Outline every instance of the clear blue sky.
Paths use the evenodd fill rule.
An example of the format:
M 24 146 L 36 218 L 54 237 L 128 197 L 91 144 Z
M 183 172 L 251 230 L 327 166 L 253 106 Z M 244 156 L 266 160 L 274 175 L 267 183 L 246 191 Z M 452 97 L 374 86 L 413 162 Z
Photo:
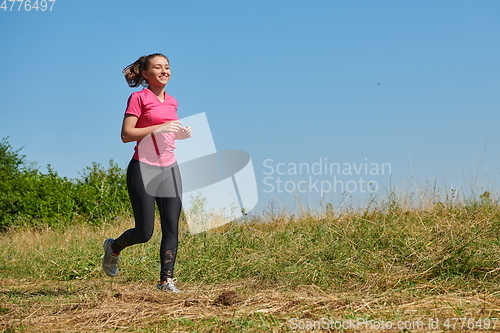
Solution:
M 127 86 L 120 70 L 142 55 L 159 52 L 170 57 L 172 76 L 166 90 L 179 101 L 179 115 L 183 117 L 206 112 L 217 148 L 243 150 L 251 155 L 259 188 L 260 206 L 264 208 L 271 197 L 281 195 L 263 182 L 270 168 L 264 166 L 264 160 L 271 159 L 268 165 L 305 163 L 311 166 L 322 158 L 340 164 L 391 163 L 391 175 L 366 175 L 365 180 L 375 180 L 382 187 L 390 184 L 404 188 L 415 180 L 445 188 L 468 188 L 471 184 L 498 193 L 500 100 L 500 2 L 496 0 L 466 1 L 249 1 L 79 1 L 57 0 L 51 11 L 27 11 L 16 4 L 13 11 L 0 10 L 1 45 L 0 68 L 3 78 L 0 82 L 1 110 L 0 137 L 5 137 L 44 170 L 48 163 L 62 176 L 75 177 L 94 161 L 106 165 L 112 158 L 124 168 L 132 155 L 133 145 L 120 142 L 120 127 L 127 98 L 134 90 Z M 308 181 L 308 175 L 284 175 L 280 180 L 293 182 Z M 310 202 L 320 200 L 312 188 L 304 194 Z M 359 181 L 360 175 L 338 175 L 337 179 Z M 334 201 L 343 195 L 330 192 L 327 201 Z M 333 180 L 324 171 L 315 180 Z M 267 182 L 275 185 L 278 176 L 275 172 Z M 353 197 L 362 196 L 359 190 L 351 193 Z

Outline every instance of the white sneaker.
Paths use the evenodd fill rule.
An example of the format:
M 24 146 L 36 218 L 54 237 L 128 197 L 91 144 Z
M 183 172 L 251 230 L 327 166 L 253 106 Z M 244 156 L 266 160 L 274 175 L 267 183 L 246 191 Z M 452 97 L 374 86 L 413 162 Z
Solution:
M 163 283 L 161 283 L 157 285 L 157 289 L 162 290 L 169 291 L 177 293 L 178 293 L 182 292 L 175 286 L 175 282 L 178 280 L 175 278 L 167 278 L 167 281 Z
M 110 246 L 114 240 L 115 239 L 109 238 L 104 241 L 103 247 L 104 251 L 104 255 L 102 261 L 102 266 L 105 273 L 107 275 L 111 277 L 115 277 L 118 273 L 118 267 L 119 255 L 115 255 L 113 254 Z

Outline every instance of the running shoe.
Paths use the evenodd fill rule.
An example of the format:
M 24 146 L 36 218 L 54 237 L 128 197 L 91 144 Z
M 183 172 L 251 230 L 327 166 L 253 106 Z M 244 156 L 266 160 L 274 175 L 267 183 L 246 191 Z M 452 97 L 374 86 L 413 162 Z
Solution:
M 102 261 L 102 266 L 105 273 L 107 275 L 111 277 L 115 277 L 118 273 L 118 267 L 119 255 L 115 255 L 112 253 L 111 246 L 112 242 L 113 244 L 114 239 L 110 238 L 104 241 L 103 247 L 104 251 L 104 255 Z
M 175 278 L 167 278 L 167 281 L 163 283 L 161 283 L 157 285 L 157 289 L 162 290 L 169 291 L 177 293 L 178 293 L 182 292 L 175 286 L 175 282 L 178 280 Z

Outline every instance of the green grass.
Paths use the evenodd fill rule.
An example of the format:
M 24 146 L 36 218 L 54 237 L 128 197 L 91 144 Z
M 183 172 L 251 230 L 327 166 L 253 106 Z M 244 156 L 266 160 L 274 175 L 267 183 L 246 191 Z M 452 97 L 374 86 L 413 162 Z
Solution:
M 332 291 L 356 288 L 360 285 L 372 284 L 371 290 L 382 291 L 432 281 L 453 282 L 468 290 L 469 281 L 477 281 L 476 288 L 489 281 L 494 282 L 498 275 L 493 271 L 498 267 L 500 214 L 498 207 L 465 206 L 444 208 L 439 206 L 428 211 L 382 211 L 323 218 L 304 217 L 293 219 L 286 218 L 270 223 L 253 222 L 245 225 L 229 224 L 208 232 L 192 235 L 184 228 L 181 233 L 176 274 L 193 283 L 221 283 L 251 278 L 269 286 L 274 285 L 286 288 L 313 284 Z M 115 237 L 129 226 L 123 221 L 118 220 L 119 228 L 81 226 L 59 230 L 49 229 L 40 231 L 26 230 L 3 233 L 0 248 L 0 277 L 38 279 L 59 281 L 94 278 L 100 275 L 101 240 L 107 237 Z M 151 241 L 125 250 L 122 262 L 122 273 L 131 281 L 155 280 L 157 270 L 159 233 Z
M 125 331 L 160 332 L 178 331 L 195 332 L 263 332 L 284 329 L 287 318 L 317 318 L 321 316 L 381 318 L 388 320 L 408 320 L 411 316 L 468 315 L 479 309 L 483 318 L 498 316 L 498 306 L 484 301 L 481 310 L 473 300 L 490 297 L 496 300 L 499 292 L 500 224 L 500 207 L 495 201 L 480 201 L 453 205 L 438 203 L 423 209 L 404 210 L 395 205 L 389 209 L 345 213 L 338 216 L 330 213 L 323 216 L 278 216 L 272 221 L 255 221 L 242 225 L 230 224 L 192 236 L 184 223 L 181 229 L 176 275 L 187 295 L 172 299 L 183 316 L 151 317 L 138 327 L 127 322 Z M 102 226 L 79 225 L 62 229 L 14 229 L 0 235 L 0 279 L 9 282 L 0 291 L 0 316 L 8 318 L 11 331 L 30 331 L 30 319 L 61 303 L 71 312 L 74 305 L 90 310 L 105 304 L 114 304 L 126 297 L 142 311 L 147 311 L 144 304 L 151 306 L 159 302 L 156 294 L 142 295 L 144 290 L 152 290 L 157 279 L 159 232 L 148 243 L 134 246 L 123 251 L 119 277 L 113 280 L 103 276 L 100 266 L 102 241 L 108 237 L 116 237 L 133 223 L 125 218 Z M 236 290 L 242 300 L 226 308 L 213 303 L 215 298 L 223 290 Z M 432 307 L 416 308 L 414 313 L 406 311 L 403 304 L 417 304 L 428 298 L 436 298 L 447 310 L 436 314 Z M 199 309 L 199 315 L 185 315 L 192 309 Z M 210 290 L 204 297 L 201 291 L 206 288 Z M 46 325 L 32 330 L 45 331 Z M 206 317 L 201 309 L 208 311 L 211 315 Z M 112 326 L 102 326 L 106 331 Z

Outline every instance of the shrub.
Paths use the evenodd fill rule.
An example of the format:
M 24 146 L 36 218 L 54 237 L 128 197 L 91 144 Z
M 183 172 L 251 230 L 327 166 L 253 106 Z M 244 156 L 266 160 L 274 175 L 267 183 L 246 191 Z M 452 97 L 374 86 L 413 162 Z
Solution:
M 81 179 L 70 179 L 60 176 L 48 165 L 46 174 L 42 173 L 34 165 L 30 165 L 25 161 L 26 156 L 20 154 L 20 150 L 14 150 L 5 137 L 0 143 L 0 228 L 22 225 L 39 226 L 62 226 L 70 224 L 76 221 L 100 224 L 117 216 L 128 213 L 129 205 L 126 187 L 125 172 L 111 159 L 108 170 L 94 162 L 91 167 L 85 168 Z

